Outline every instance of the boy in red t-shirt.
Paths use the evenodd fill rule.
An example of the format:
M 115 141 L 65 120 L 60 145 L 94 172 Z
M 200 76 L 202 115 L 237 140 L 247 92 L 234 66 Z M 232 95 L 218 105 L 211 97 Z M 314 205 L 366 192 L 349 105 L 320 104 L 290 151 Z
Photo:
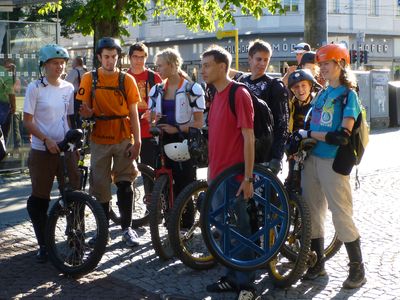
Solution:
M 202 66 L 201 73 L 204 80 L 207 84 L 212 84 L 216 90 L 210 109 L 208 117 L 209 127 L 209 181 L 213 180 L 223 171 L 227 168 L 239 163 L 244 162 L 245 166 L 245 171 L 243 180 L 237 192 L 239 201 L 246 201 L 253 196 L 253 189 L 252 178 L 254 162 L 254 136 L 253 125 L 254 113 L 251 96 L 244 88 L 240 87 L 236 91 L 235 96 L 236 118 L 230 109 L 229 102 L 229 91 L 232 85 L 228 73 L 232 58 L 228 52 L 219 46 L 213 46 L 202 53 Z M 256 295 L 254 286 L 255 272 L 240 272 L 228 268 L 226 276 L 221 277 L 217 282 L 207 286 L 207 291 L 212 292 L 220 292 L 237 291 L 239 295 L 238 299 L 255 299 Z
M 140 157 L 140 162 L 155 167 L 155 158 L 156 156 L 155 145 L 152 141 L 152 136 L 149 131 L 150 127 L 148 119 L 148 113 L 147 109 L 148 105 L 148 94 L 153 85 L 163 82 L 162 81 L 161 77 L 156 73 L 145 67 L 145 65 L 148 55 L 148 49 L 146 45 L 140 42 L 138 42 L 130 46 L 129 52 L 130 68 L 127 72 L 135 78 L 140 94 L 142 101 L 138 105 L 138 110 L 140 118 L 141 135 L 142 141 Z

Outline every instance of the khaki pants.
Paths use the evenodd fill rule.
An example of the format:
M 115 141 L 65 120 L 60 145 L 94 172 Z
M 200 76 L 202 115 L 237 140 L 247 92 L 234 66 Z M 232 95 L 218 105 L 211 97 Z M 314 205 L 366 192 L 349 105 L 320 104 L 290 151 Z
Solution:
M 343 242 L 351 242 L 359 238 L 359 233 L 353 221 L 353 207 L 351 189 L 349 180 L 349 176 L 345 176 L 337 173 L 332 169 L 333 159 L 324 159 L 312 155 L 304 162 L 304 168 L 302 172 L 302 194 L 310 209 L 312 232 L 311 239 L 324 237 L 324 225 L 327 209 L 331 209 L 332 215 L 333 223 L 339 239 Z
M 90 179 L 90 184 L 89 193 L 95 197 L 100 203 L 106 203 L 110 201 L 112 197 L 111 194 L 111 184 L 112 182 L 116 183 L 122 181 L 133 182 L 138 172 L 135 161 L 127 157 L 125 153 L 130 140 L 124 140 L 118 144 L 98 144 L 91 142 L 91 156 Z
M 55 176 L 59 184 L 59 188 L 62 189 L 64 182 L 63 173 L 64 171 L 62 167 L 60 155 L 58 154 L 51 154 L 50 152 L 31 149 L 28 159 L 28 164 L 32 185 L 32 195 L 44 199 L 50 199 L 50 194 L 53 184 Z M 80 188 L 80 173 L 78 169 L 78 153 L 65 152 L 66 164 L 71 187 L 77 190 Z

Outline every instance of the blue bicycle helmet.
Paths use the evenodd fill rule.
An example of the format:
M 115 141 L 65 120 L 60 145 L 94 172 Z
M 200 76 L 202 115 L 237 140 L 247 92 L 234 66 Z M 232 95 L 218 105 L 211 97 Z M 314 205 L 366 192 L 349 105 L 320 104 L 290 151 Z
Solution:
M 69 55 L 66 49 L 56 44 L 49 44 L 42 47 L 39 52 L 39 58 L 40 66 L 43 66 L 44 63 L 51 59 L 57 58 L 61 58 L 65 60 L 66 62 L 69 58 Z
M 311 72 L 307 69 L 298 69 L 289 75 L 288 81 L 288 85 L 289 89 L 291 89 L 293 85 L 297 84 L 298 82 L 306 80 L 306 81 L 310 81 L 312 85 L 316 83 L 316 81 L 314 77 Z
M 120 55 L 122 51 L 120 40 L 110 37 L 102 37 L 97 43 L 96 50 L 96 54 L 100 54 L 102 49 L 106 48 L 111 49 L 115 49 L 118 51 L 118 55 Z

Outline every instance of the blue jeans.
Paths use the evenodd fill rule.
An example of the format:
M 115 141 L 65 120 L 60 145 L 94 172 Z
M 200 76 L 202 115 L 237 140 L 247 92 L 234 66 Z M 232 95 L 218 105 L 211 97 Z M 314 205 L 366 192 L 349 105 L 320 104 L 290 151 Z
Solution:
M 237 231 L 244 236 L 247 237 L 251 235 L 250 217 L 247 211 L 247 202 L 244 200 L 242 194 L 241 196 L 237 197 L 233 206 L 233 211 L 236 217 L 236 221 Z M 239 290 L 248 288 L 253 286 L 255 278 L 255 271 L 240 271 L 230 268 L 226 268 L 226 276 L 229 282 L 233 283 Z M 215 207 L 221 205 L 226 195 L 226 185 L 224 184 L 218 188 L 214 196 L 217 200 L 214 202 Z M 235 258 L 244 260 L 248 260 L 254 258 L 254 252 L 250 251 L 241 251 Z M 237 192 L 235 191 L 229 191 L 229 194 Z

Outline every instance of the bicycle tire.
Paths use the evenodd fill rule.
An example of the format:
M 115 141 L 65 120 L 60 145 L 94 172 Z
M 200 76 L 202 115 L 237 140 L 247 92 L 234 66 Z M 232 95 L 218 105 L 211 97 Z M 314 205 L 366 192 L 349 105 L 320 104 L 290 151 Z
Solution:
M 151 199 L 151 194 L 154 184 L 155 177 L 155 173 L 153 168 L 145 164 L 139 163 L 138 165 L 138 169 L 141 175 L 136 178 L 132 185 L 133 193 L 132 220 L 131 224 L 132 228 L 136 228 L 141 227 L 149 223 L 149 213 L 148 206 Z M 117 225 L 121 225 L 121 219 L 118 213 L 117 215 L 118 207 L 114 210 L 112 205 L 110 205 L 110 219 Z M 144 183 L 147 179 L 147 188 Z
M 185 265 L 193 269 L 200 270 L 204 270 L 212 268 L 216 263 L 215 259 L 211 255 L 204 242 L 200 226 L 200 212 L 198 208 L 200 207 L 201 203 L 197 202 L 199 195 L 207 190 L 208 186 L 207 182 L 204 180 L 197 180 L 185 187 L 179 194 L 175 201 L 170 215 L 168 231 L 169 236 L 174 252 L 175 256 L 179 258 Z M 185 228 L 185 231 L 183 235 L 182 220 L 183 216 L 188 209 L 188 205 L 192 205 L 197 208 L 195 211 L 193 225 L 189 228 Z
M 295 199 L 292 198 L 289 203 L 290 205 L 290 229 L 285 243 L 282 248 L 287 248 L 296 253 L 296 259 L 292 261 L 280 253 L 277 254 L 267 265 L 267 269 L 270 279 L 275 287 L 286 288 L 294 284 L 302 277 L 308 266 L 308 260 L 311 241 L 311 228 L 310 211 L 304 200 L 300 197 L 296 197 Z
M 259 207 L 256 212 L 262 214 L 255 219 L 261 223 L 254 232 L 247 235 L 240 232 L 243 222 L 246 218 L 244 206 L 246 202 L 238 200 L 235 195 L 241 181 L 238 177 L 244 173 L 244 164 L 240 163 L 227 169 L 217 176 L 208 189 L 201 214 L 202 233 L 207 246 L 214 258 L 227 267 L 242 271 L 252 271 L 260 268 L 276 255 L 286 238 L 289 227 L 289 206 L 287 193 L 279 179 L 267 168 L 258 164 L 254 165 L 253 173 L 254 181 L 253 185 L 255 193 L 253 198 Z M 225 197 L 222 204 L 219 197 L 214 197 L 220 187 L 224 188 Z
M 60 199 L 51 207 L 46 228 L 46 242 L 49 258 L 53 265 L 62 273 L 74 277 L 78 277 L 88 273 L 95 269 L 102 257 L 105 251 L 108 238 L 108 223 L 104 212 L 99 202 L 87 193 L 80 191 L 73 191 L 66 194 L 66 201 Z M 96 236 L 94 245 L 89 246 L 87 241 Z
M 336 231 L 331 238 L 329 235 L 328 238 L 325 238 L 325 244 L 324 249 L 325 261 L 329 260 L 330 259 L 340 250 L 343 243 L 339 240 Z M 291 261 L 293 262 L 296 261 L 297 257 L 297 253 L 284 245 L 283 246 L 281 250 L 281 254 L 283 255 Z M 310 260 L 309 265 L 313 265 L 316 261 L 316 256 L 315 252 L 310 252 Z M 292 193 L 291 198 L 296 197 L 301 197 L 294 194 L 293 195 Z
M 169 198 L 170 184 L 169 180 L 168 175 L 161 175 L 155 180 L 151 201 L 149 207 L 149 224 L 152 244 L 156 254 L 158 255 L 161 260 L 167 260 L 173 257 L 174 253 L 168 234 L 169 210 Z

